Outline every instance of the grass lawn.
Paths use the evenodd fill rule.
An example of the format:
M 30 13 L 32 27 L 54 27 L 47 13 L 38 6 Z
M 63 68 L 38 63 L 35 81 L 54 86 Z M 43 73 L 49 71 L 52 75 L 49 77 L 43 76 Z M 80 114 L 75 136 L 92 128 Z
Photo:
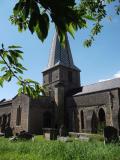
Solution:
M 104 145 L 103 142 L 93 140 L 89 142 L 85 142 L 75 141 L 70 142 L 50 141 L 45 141 L 41 136 L 37 136 L 36 138 L 35 136 L 35 141 L 25 141 L 9 142 L 8 139 L 6 139 L 2 137 L 0 139 L 0 160 L 120 160 L 120 146 L 116 145 Z

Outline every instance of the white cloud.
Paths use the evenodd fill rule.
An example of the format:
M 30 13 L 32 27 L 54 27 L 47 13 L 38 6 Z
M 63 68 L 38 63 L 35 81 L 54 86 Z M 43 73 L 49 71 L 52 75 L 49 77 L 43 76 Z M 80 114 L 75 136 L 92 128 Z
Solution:
M 100 82 L 107 81 L 111 79 L 102 79 L 97 82 Z
M 118 71 L 118 72 L 114 74 L 111 78 L 106 79 L 102 79 L 97 82 L 100 82 L 106 81 L 116 78 L 120 78 L 120 71 Z
M 117 72 L 117 73 L 113 75 L 113 78 L 120 78 L 120 71 Z

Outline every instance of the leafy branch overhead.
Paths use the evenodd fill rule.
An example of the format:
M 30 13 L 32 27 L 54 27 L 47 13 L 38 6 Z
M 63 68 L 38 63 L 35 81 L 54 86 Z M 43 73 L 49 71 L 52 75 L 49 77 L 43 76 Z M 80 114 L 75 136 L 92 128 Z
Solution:
M 26 79 L 24 81 L 20 75 L 27 69 L 19 62 L 23 59 L 22 53 L 23 55 L 23 52 L 19 49 L 22 47 L 13 45 L 12 46 L 8 46 L 8 48 L 7 50 L 5 49 L 3 43 L 2 46 L 0 50 L 0 73 L 1 71 L 0 80 L 0 85 L 2 88 L 5 81 L 9 82 L 14 77 L 18 80 L 18 84 L 20 87 L 18 91 L 19 94 L 22 93 L 26 94 L 34 98 L 35 97 L 37 97 L 41 94 L 39 93 L 44 93 L 44 89 L 39 85 L 39 83 L 30 79 Z
M 75 0 L 67 0 L 69 1 L 64 0 L 60 0 L 60 1 L 56 0 L 50 1 L 52 0 L 19 0 L 17 4 L 15 6 L 13 10 L 13 14 L 10 18 L 11 21 L 13 25 L 14 24 L 18 26 L 18 30 L 21 31 L 28 29 L 33 33 L 31 34 L 36 33 L 38 37 L 42 42 L 47 37 L 49 29 L 50 23 L 50 22 L 54 22 L 57 32 L 58 32 L 61 43 L 64 43 L 65 37 L 65 33 L 68 32 L 74 37 L 74 33 L 79 29 L 85 28 L 88 27 L 89 21 L 92 21 L 93 25 L 93 27 L 90 35 L 90 39 L 84 42 L 85 46 L 90 46 L 96 35 L 100 32 L 102 27 L 101 22 L 103 18 L 107 15 L 106 10 L 106 5 L 107 5 L 112 2 L 117 1 L 118 1 L 118 5 L 116 7 L 116 11 L 118 15 L 120 11 L 120 1 L 118 0 L 81 0 L 77 3 L 75 3 Z

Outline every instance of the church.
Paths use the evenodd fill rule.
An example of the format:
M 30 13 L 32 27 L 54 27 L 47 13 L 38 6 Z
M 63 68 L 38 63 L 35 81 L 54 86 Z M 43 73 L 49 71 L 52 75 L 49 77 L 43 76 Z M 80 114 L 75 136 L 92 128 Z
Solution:
M 81 86 L 80 79 L 80 74 L 81 70 L 74 64 L 70 47 L 68 39 L 66 34 L 65 47 L 63 48 L 60 43 L 56 32 L 53 39 L 49 56 L 48 64 L 44 71 L 42 72 L 43 76 L 43 85 L 46 89 L 46 95 L 35 99 L 23 94 L 19 96 L 17 95 L 10 100 L 6 100 L 4 99 L 0 101 L 0 132 L 4 132 L 6 126 L 9 126 L 13 129 L 14 133 L 18 133 L 23 130 L 36 134 L 42 134 L 43 128 L 54 128 L 59 129 L 63 124 L 68 132 L 84 132 L 97 133 L 102 130 L 106 126 L 113 126 L 119 130 L 120 130 L 120 78 L 118 78 L 85 86 Z

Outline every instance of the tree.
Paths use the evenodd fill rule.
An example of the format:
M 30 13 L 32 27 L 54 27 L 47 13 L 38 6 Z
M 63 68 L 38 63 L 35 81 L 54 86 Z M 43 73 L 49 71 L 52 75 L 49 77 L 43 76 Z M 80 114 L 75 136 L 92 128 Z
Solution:
M 81 0 L 76 3 L 75 4 L 75 0 L 59 0 L 61 1 L 56 0 L 50 1 L 52 0 L 19 0 L 13 9 L 13 14 L 10 18 L 11 23 L 17 26 L 18 26 L 18 30 L 21 32 L 27 29 L 29 29 L 32 34 L 36 33 L 38 37 L 42 42 L 47 37 L 49 29 L 50 23 L 54 23 L 56 29 L 59 35 L 60 42 L 64 47 L 65 35 L 68 31 L 74 39 L 74 34 L 77 30 L 81 29 L 86 28 L 89 26 L 89 22 L 90 22 L 94 25 L 93 26 L 91 30 L 89 39 L 85 40 L 84 45 L 88 47 L 91 46 L 92 42 L 94 41 L 94 37 L 99 33 L 101 32 L 102 26 L 102 21 L 107 15 L 106 6 L 115 1 L 117 5 L 115 7 L 116 13 L 119 14 L 120 12 L 120 0 Z M 18 83 L 20 86 L 19 93 L 23 92 L 29 95 L 34 97 L 38 96 L 40 91 L 44 92 L 44 90 L 39 84 L 39 83 L 34 81 L 30 79 L 23 80 L 21 76 L 18 74 L 22 74 L 25 69 L 19 61 L 22 57 L 22 51 L 21 51 L 19 46 L 9 46 L 8 49 L 4 49 L 4 45 L 2 45 L 0 52 L 0 57 L 1 59 L 0 63 L 1 67 L 1 72 L 3 72 L 3 74 L 0 78 L 0 85 L 2 86 L 4 82 L 5 81 L 9 81 L 14 77 L 18 78 Z
M 93 24 L 93 27 L 91 31 L 91 35 L 89 41 L 86 41 L 85 44 L 86 46 L 90 46 L 93 40 L 94 40 L 94 36 L 98 34 L 101 30 L 102 26 L 101 21 L 107 16 L 106 7 L 107 5 L 113 2 L 117 2 L 117 6 L 115 6 L 116 13 L 119 14 L 120 12 L 120 0 L 80 0 L 76 3 L 75 4 L 75 0 L 59 0 L 61 1 L 56 0 L 50 1 L 52 0 L 19 0 L 19 1 L 15 6 L 13 10 L 13 14 L 10 18 L 11 22 L 16 25 L 18 26 L 18 30 L 21 31 L 28 29 L 29 29 L 32 34 L 35 32 L 40 40 L 43 41 L 47 36 L 49 29 L 50 22 L 54 23 L 57 31 L 59 35 L 60 40 L 64 45 L 65 36 L 66 32 L 69 32 L 74 38 L 74 34 L 78 29 L 87 28 L 90 20 Z

